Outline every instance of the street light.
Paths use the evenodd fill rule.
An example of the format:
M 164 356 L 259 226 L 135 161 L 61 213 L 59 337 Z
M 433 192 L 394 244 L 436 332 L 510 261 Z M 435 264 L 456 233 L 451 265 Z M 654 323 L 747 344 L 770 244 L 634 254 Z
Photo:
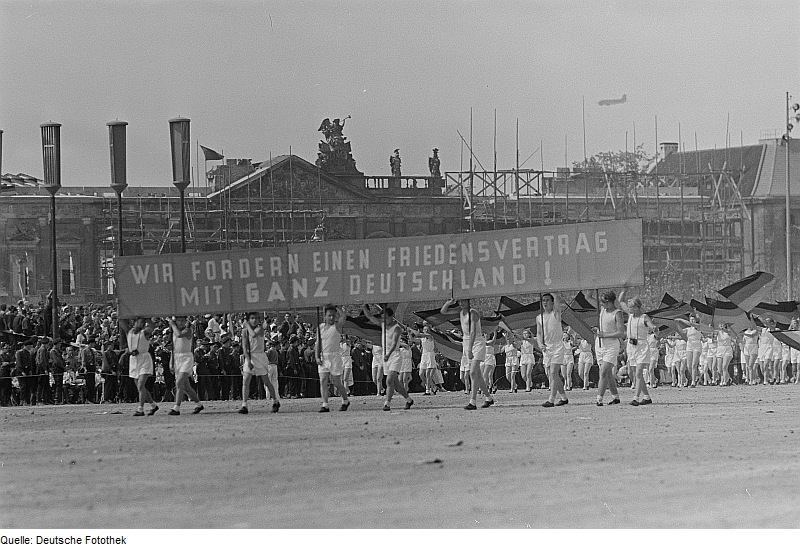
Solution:
M 60 130 L 61 124 L 49 122 L 41 125 L 44 177 L 44 185 L 51 198 L 51 239 L 52 271 L 52 334 L 54 341 L 58 338 L 59 315 L 58 310 L 58 271 L 56 241 L 56 207 L 55 196 L 61 187 L 61 163 Z
M 118 253 L 121 258 L 124 254 L 123 237 L 122 192 L 127 188 L 126 171 L 126 127 L 128 123 L 124 121 L 113 121 L 107 123 L 109 131 L 110 160 L 111 164 L 111 187 L 116 193 L 118 200 Z
M 786 132 L 783 136 L 786 146 L 786 179 L 785 198 L 786 232 L 785 240 L 786 258 L 787 301 L 793 300 L 793 275 L 791 251 L 791 233 L 792 229 L 790 205 L 790 163 L 791 133 L 794 127 L 794 123 L 800 122 L 800 104 L 796 103 L 790 106 L 791 95 L 786 91 Z
M 186 253 L 185 224 L 185 189 L 190 183 L 190 120 L 186 118 L 178 117 L 169 120 L 170 128 L 170 139 L 172 159 L 173 185 L 180 191 L 180 210 L 181 252 Z

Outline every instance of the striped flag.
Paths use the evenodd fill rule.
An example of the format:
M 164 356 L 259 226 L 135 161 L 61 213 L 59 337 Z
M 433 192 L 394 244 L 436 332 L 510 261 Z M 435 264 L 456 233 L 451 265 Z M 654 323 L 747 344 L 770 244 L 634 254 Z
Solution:
M 347 316 L 346 320 L 344 324 L 343 331 L 346 335 L 357 337 L 374 344 L 380 344 L 382 336 L 382 332 L 381 327 L 374 324 L 364 316 L 354 317 Z
M 776 339 L 790 347 L 794 349 L 800 350 L 800 331 L 797 330 L 787 331 L 775 331 L 771 333 Z
M 798 304 L 794 301 L 784 301 L 786 302 L 768 303 L 761 302 L 751 310 L 751 313 L 760 317 L 765 318 L 769 317 L 776 321 L 777 326 L 783 330 L 787 330 L 792 320 L 798 313 Z
M 659 307 L 661 308 L 645 313 L 650 317 L 654 319 L 669 320 L 686 317 L 692 312 L 692 306 L 683 302 L 676 302 L 671 305 Z M 662 306 L 664 303 L 662 300 Z
M 433 327 L 435 327 L 450 323 L 454 320 L 457 324 L 459 320 L 459 310 L 452 310 L 445 314 L 442 314 L 440 309 L 435 309 L 420 311 L 415 311 L 414 314 L 420 318 L 427 321 Z
M 460 363 L 463 355 L 463 350 L 462 339 L 456 335 L 442 333 L 437 330 L 431 330 L 431 334 L 433 338 L 437 350 L 446 358 L 454 361 Z
M 500 312 L 501 319 L 500 326 L 509 331 L 515 331 L 535 327 L 537 317 L 541 309 L 539 300 L 530 304 Z
M 586 297 L 581 290 L 569 305 L 562 311 L 561 316 L 562 321 L 570 327 L 584 339 L 590 342 L 594 340 L 594 334 L 591 327 L 598 327 L 598 312 L 596 308 Z
M 216 161 L 223 160 L 223 155 L 219 153 L 214 150 L 207 147 L 201 145 L 200 147 L 203 152 L 205 161 Z
M 509 310 L 516 309 L 523 306 L 523 304 L 509 297 L 505 296 L 501 296 L 500 303 L 499 307 L 497 311 L 498 313 L 505 310 Z
M 705 299 L 707 303 L 704 303 L 694 299 L 691 300 L 690 303 L 691 308 L 698 312 L 709 316 L 713 316 L 714 312 L 714 307 L 708 304 L 709 301 L 714 301 L 707 297 Z
M 727 323 L 736 332 L 750 328 L 750 323 L 749 318 L 746 312 L 735 304 L 731 302 L 706 298 L 710 305 L 714 306 L 713 321 L 714 326 L 720 323 Z
M 661 303 L 661 307 L 667 307 L 671 306 L 676 305 L 683 302 L 676 299 L 669 294 L 665 292 L 664 296 L 662 298 Z
M 744 311 L 749 312 L 761 302 L 765 298 L 770 289 L 770 285 L 774 280 L 774 274 L 759 271 L 732 284 L 716 292 L 721 295 Z
M 381 314 L 383 310 L 383 306 L 392 309 L 395 319 L 399 322 L 403 322 L 404 316 L 409 304 L 406 302 L 392 302 L 390 303 L 382 303 L 378 305 Z

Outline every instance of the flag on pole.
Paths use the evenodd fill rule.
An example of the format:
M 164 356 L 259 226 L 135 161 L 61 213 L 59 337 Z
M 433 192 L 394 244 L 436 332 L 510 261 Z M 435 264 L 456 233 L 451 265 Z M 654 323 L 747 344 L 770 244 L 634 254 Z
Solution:
M 784 330 L 788 329 L 791 322 L 798 313 L 798 303 L 794 301 L 784 301 L 786 302 L 768 303 L 761 302 L 751 310 L 751 314 L 764 318 L 770 317 L 775 321 L 778 327 Z
M 499 313 L 501 311 L 515 309 L 523 306 L 523 304 L 509 297 L 505 296 L 501 296 L 500 303 L 499 307 L 497 311 Z
M 540 302 L 538 301 L 529 304 L 500 312 L 501 321 L 500 326 L 509 331 L 515 331 L 534 327 L 539 313 L 541 309 Z
M 200 147 L 203 152 L 205 161 L 216 161 L 223 160 L 224 156 L 214 150 L 201 145 Z
M 800 331 L 796 330 L 788 331 L 775 331 L 771 333 L 774 337 L 782 343 L 796 350 L 800 350 Z
M 437 349 L 441 355 L 450 360 L 460 363 L 463 355 L 463 346 L 461 338 L 452 334 L 448 334 L 440 332 L 437 330 L 431 330 L 431 334 Z
M 428 322 L 433 327 L 435 327 L 450 323 L 451 321 L 455 321 L 457 325 L 459 318 L 459 311 L 450 311 L 446 314 L 442 314 L 440 309 L 429 309 L 431 310 L 415 311 L 414 314 L 420 318 Z
M 691 308 L 698 312 L 709 316 L 713 316 L 714 312 L 713 306 L 707 304 L 710 301 L 715 301 L 710 298 L 706 297 L 706 303 L 703 303 L 695 299 L 691 299 L 690 304 Z
M 347 335 L 356 337 L 374 344 L 380 344 L 382 331 L 380 326 L 374 324 L 362 314 L 356 317 L 347 316 L 343 328 L 343 332 Z
M 743 309 L 739 308 L 736 304 L 731 302 L 706 298 L 710 305 L 714 306 L 713 321 L 714 326 L 720 323 L 726 323 L 736 332 L 750 328 L 750 323 L 748 315 Z
M 393 302 L 389 303 L 384 303 L 378 304 L 379 314 L 382 314 L 384 305 L 385 306 L 393 311 L 396 320 L 401 323 L 403 322 L 404 316 L 409 304 L 408 302 Z
M 716 292 L 721 295 L 744 311 L 749 312 L 765 298 L 770 289 L 770 285 L 774 280 L 774 274 L 759 271 L 732 284 Z
M 662 298 L 661 303 L 661 307 L 667 307 L 671 306 L 676 305 L 683 302 L 676 299 L 669 294 L 670 293 L 665 292 L 664 296 Z
M 566 324 L 585 340 L 590 342 L 594 340 L 594 335 L 592 328 L 598 326 L 598 317 L 596 308 L 586 297 L 581 290 L 562 312 L 561 315 L 562 322 Z

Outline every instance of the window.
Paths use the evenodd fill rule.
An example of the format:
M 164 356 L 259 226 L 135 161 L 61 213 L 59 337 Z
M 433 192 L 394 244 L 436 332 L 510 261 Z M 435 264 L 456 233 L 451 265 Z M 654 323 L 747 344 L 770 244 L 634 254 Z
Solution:
M 61 272 L 62 287 L 61 292 L 62 295 L 72 295 L 71 273 L 70 269 L 62 269 Z

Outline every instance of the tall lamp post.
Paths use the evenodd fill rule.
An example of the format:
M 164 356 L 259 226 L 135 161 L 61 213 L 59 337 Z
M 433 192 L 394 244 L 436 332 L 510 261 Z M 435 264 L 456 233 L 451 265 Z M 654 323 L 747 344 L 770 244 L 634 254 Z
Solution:
M 173 184 L 180 192 L 180 219 L 181 241 L 181 252 L 186 253 L 185 220 L 185 189 L 190 183 L 190 119 L 179 117 L 169 120 L 170 128 L 170 138 L 172 162 Z
M 800 104 L 796 103 L 790 106 L 791 96 L 787 91 L 786 96 L 786 132 L 783 136 L 786 146 L 786 177 L 785 200 L 786 230 L 786 240 L 785 244 L 786 250 L 786 273 L 787 301 L 793 300 L 793 274 L 791 250 L 791 233 L 792 229 L 790 203 L 790 161 L 791 133 L 794 127 L 794 122 L 800 122 Z
M 52 292 L 52 334 L 54 341 L 58 338 L 59 319 L 58 308 L 58 269 L 56 243 L 56 205 L 55 196 L 61 187 L 61 163 L 60 130 L 61 124 L 51 122 L 41 125 L 44 177 L 44 185 L 51 198 L 51 232 Z
M 127 187 L 126 170 L 126 127 L 128 123 L 124 121 L 113 121 L 107 123 L 109 131 L 110 160 L 111 166 L 111 187 L 115 192 L 117 196 L 118 210 L 118 254 L 121 258 L 124 254 L 123 237 L 122 194 Z

